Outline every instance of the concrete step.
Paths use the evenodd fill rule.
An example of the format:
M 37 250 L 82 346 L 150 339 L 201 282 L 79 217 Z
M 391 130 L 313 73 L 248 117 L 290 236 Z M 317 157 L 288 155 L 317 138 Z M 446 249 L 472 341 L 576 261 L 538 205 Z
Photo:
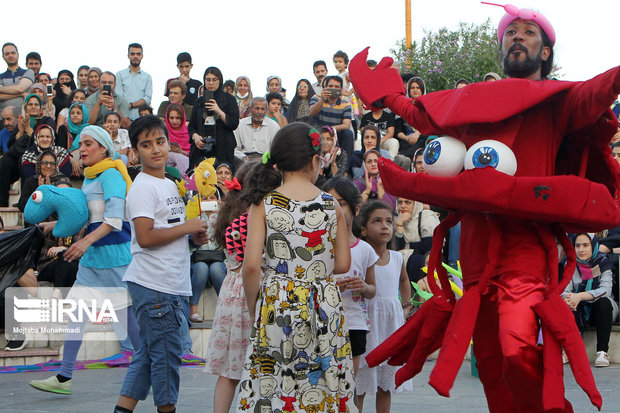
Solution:
M 0 216 L 1 216 L 5 226 L 19 226 L 23 225 L 23 214 L 18 208 L 14 207 L 0 207 Z
M 44 348 L 28 348 L 18 351 L 0 351 L 0 367 L 16 366 L 21 365 L 28 365 L 46 362 L 47 361 L 59 357 L 59 353 L 58 349 L 54 349 L 48 347 Z
M 12 205 L 18 202 L 20 197 L 20 193 L 19 189 L 13 189 L 9 190 L 9 205 Z

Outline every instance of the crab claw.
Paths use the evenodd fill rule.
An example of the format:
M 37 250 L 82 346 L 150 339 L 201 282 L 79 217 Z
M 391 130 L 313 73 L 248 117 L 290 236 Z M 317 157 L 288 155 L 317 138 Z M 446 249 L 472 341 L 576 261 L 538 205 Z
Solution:
M 393 95 L 404 95 L 405 92 L 401 76 L 396 69 L 390 68 L 393 63 L 393 59 L 385 56 L 374 70 L 369 68 L 367 64 L 369 46 L 355 56 L 351 61 L 349 65 L 349 76 L 357 95 L 367 108 L 378 108 L 383 107 L 383 100 L 386 96 Z
M 432 306 L 431 301 L 437 299 L 432 297 L 427 301 L 407 320 L 407 322 L 392 334 L 389 338 L 384 341 L 366 356 L 366 361 L 370 367 L 374 367 L 386 361 L 390 365 L 403 365 L 407 360 L 415 347 L 418 340 L 420 330 Z
M 420 372 L 427 357 L 439 348 L 444 332 L 452 311 L 452 307 L 449 303 L 434 296 L 424 303 L 421 307 L 406 323 L 366 356 L 366 361 L 370 367 L 376 366 L 387 360 L 388 365 L 401 365 L 406 363 L 397 373 L 395 379 L 397 387 Z
M 420 372 L 428 356 L 439 349 L 452 313 L 452 305 L 448 302 L 444 300 L 439 300 L 432 301 L 434 297 L 422 306 L 429 306 L 428 312 L 416 341 L 416 345 L 411 352 L 406 364 L 396 372 L 395 383 L 397 387 Z
M 552 345 L 554 355 L 548 351 L 545 355 L 545 366 L 549 360 L 551 370 L 545 372 L 543 403 L 557 402 L 551 394 L 560 390 L 559 386 L 552 389 L 550 385 L 559 383 L 557 377 L 547 376 L 548 374 L 557 375 L 557 361 L 560 357 L 559 349 L 561 345 L 565 349 L 573 374 L 577 382 L 587 394 L 592 404 L 600 410 L 602 405 L 602 398 L 596 386 L 585 350 L 585 346 L 574 321 L 574 317 L 569 308 L 560 296 L 554 295 L 532 307 L 542 321 L 544 336 L 547 329 L 547 335 L 543 337 L 547 345 L 547 337 L 552 336 L 560 345 Z

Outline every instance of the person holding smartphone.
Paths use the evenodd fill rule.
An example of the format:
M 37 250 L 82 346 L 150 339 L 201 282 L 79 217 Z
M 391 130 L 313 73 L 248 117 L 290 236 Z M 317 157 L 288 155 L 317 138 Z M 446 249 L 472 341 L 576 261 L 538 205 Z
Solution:
M 208 67 L 205 72 L 203 78 L 205 87 L 203 95 L 197 99 L 193 107 L 188 128 L 190 140 L 190 168 L 194 167 L 203 160 L 214 156 L 217 162 L 225 162 L 233 166 L 234 160 L 234 152 L 236 145 L 236 140 L 233 132 L 239 124 L 239 112 L 237 103 L 234 97 L 222 91 L 223 75 L 217 67 Z
M 90 115 L 89 123 L 99 126 L 103 126 L 104 120 L 106 115 L 111 112 L 118 112 L 121 116 L 121 127 L 127 129 L 131 122 L 129 118 L 129 105 L 126 99 L 115 93 L 116 81 L 116 77 L 112 72 L 106 71 L 101 74 L 100 79 L 100 90 L 86 99 L 85 103 Z
M 354 146 L 354 135 L 351 128 L 352 116 L 352 111 L 351 104 L 342 97 L 343 78 L 337 76 L 326 76 L 323 81 L 324 88 L 320 94 L 313 96 L 310 102 L 310 115 L 313 119 L 313 123 L 320 126 L 330 126 L 336 131 L 340 147 L 351 157 Z

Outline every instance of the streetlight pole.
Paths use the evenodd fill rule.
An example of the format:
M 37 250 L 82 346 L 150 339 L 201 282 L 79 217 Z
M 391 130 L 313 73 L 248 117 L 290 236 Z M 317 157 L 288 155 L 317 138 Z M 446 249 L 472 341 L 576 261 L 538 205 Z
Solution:
M 405 0 L 406 22 L 406 45 L 407 49 L 410 49 L 412 45 L 411 24 L 411 0 Z

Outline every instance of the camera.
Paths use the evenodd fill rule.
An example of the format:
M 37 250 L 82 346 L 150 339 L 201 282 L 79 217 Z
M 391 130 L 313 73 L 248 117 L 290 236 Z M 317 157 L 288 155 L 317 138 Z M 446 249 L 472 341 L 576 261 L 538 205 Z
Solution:
M 337 97 L 341 96 L 341 91 L 338 89 L 329 89 L 330 93 L 332 97 Z
M 102 90 L 103 88 L 103 93 L 108 95 L 108 96 L 112 94 L 111 91 L 111 85 L 107 84 L 104 84 Z
M 202 151 L 209 153 L 213 151 L 216 143 L 215 137 L 211 136 L 203 136 L 201 139 L 204 145 L 202 149 Z
M 52 96 L 53 94 L 53 85 L 51 84 L 47 84 L 46 87 L 46 92 L 47 96 Z

